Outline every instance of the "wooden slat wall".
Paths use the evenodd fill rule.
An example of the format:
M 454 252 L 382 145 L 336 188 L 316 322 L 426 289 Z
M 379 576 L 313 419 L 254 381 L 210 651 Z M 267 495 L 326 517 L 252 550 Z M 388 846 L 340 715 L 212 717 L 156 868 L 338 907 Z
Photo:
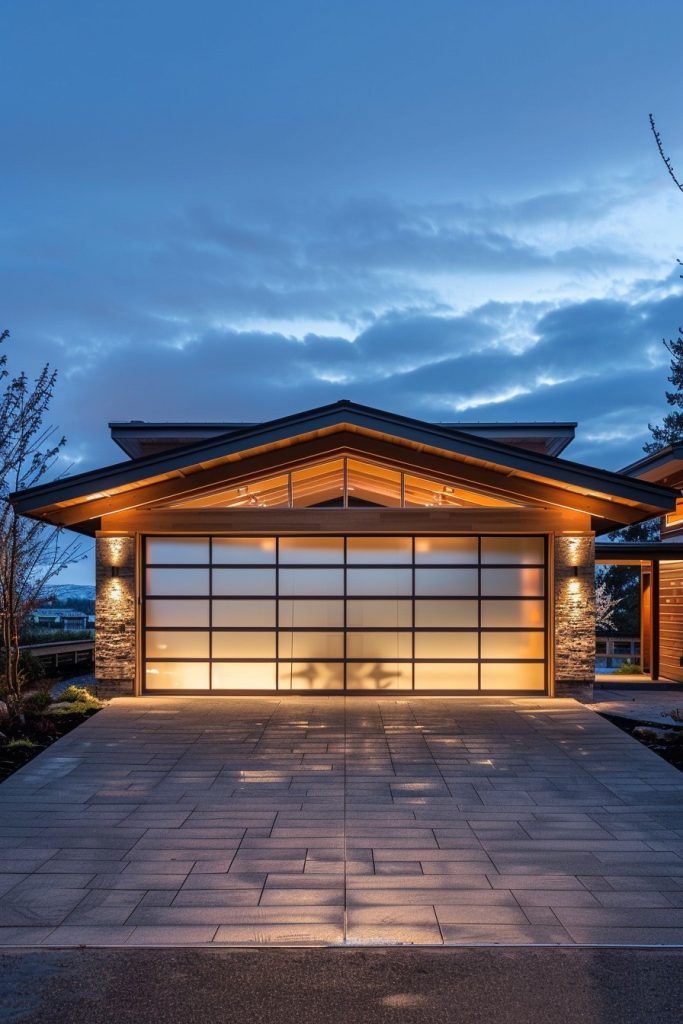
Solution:
M 652 579 L 650 570 L 644 569 L 641 573 L 641 665 L 644 672 L 651 672 L 652 616 Z
M 679 663 L 683 653 L 683 561 L 671 562 L 661 561 L 660 569 L 660 678 L 683 682 L 683 666 Z

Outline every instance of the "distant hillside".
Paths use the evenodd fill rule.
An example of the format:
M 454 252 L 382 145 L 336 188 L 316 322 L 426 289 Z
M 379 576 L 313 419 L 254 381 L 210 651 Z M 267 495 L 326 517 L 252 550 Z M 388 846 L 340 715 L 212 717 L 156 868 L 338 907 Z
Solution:
M 44 603 L 49 603 L 53 600 L 63 607 L 67 606 L 74 607 L 79 610 L 94 613 L 95 605 L 95 587 L 91 585 L 59 584 L 46 586 L 44 593 L 44 598 L 49 599 Z
M 95 600 L 95 585 L 58 584 L 53 585 L 48 585 L 45 589 L 45 594 L 53 595 L 61 600 L 74 598 L 78 599 Z

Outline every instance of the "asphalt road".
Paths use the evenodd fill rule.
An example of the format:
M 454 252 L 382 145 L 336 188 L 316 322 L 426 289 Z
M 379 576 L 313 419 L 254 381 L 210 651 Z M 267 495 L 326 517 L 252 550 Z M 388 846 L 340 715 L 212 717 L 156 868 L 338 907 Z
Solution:
M 681 1019 L 683 1003 L 683 949 L 467 949 L 312 949 L 308 950 L 162 949 L 9 951 L 0 955 L 0 1021 L 4 1024 L 206 1024 L 436 1024 L 604 1024 L 673 1024 Z

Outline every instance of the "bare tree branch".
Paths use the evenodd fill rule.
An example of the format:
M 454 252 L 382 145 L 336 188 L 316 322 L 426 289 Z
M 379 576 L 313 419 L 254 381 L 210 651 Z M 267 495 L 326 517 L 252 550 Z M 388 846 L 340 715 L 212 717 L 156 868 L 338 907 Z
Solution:
M 63 437 L 56 441 L 55 428 L 44 423 L 55 388 L 57 373 L 45 365 L 33 382 L 23 372 L 11 378 L 5 368 L 6 356 L 0 357 L 0 378 L 6 378 L 4 389 L 0 394 L 0 645 L 2 657 L 1 687 L 13 701 L 19 703 L 22 679 L 20 667 L 20 639 L 22 627 L 31 611 L 38 605 L 47 584 L 65 568 L 85 556 L 80 540 L 65 541 L 61 530 L 18 515 L 7 497 L 8 491 L 18 491 L 35 485 L 53 468 L 65 441 Z M 1 332 L 0 343 L 8 337 L 7 332 Z
M 670 158 L 665 154 L 662 141 L 661 136 L 657 129 L 654 117 L 650 112 L 649 116 L 650 126 L 656 142 L 659 153 L 672 179 L 679 190 L 683 193 L 683 184 L 677 177 Z

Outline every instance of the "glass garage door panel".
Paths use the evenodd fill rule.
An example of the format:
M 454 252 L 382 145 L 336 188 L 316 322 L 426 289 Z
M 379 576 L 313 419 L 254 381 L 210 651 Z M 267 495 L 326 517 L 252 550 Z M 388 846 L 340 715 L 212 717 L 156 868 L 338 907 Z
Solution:
M 209 574 L 209 569 L 183 568 L 148 568 L 146 574 L 146 593 L 151 596 L 208 596 L 210 587 Z
M 212 573 L 213 595 L 238 596 L 260 596 L 275 595 L 276 591 L 275 569 L 248 568 L 222 568 L 214 569 Z
M 276 538 L 267 538 L 251 537 L 249 538 L 214 538 L 212 545 L 212 560 L 214 565 L 235 564 L 248 564 L 252 565 L 267 564 L 274 564 L 276 560 Z
M 427 632 L 415 632 L 415 659 L 434 659 L 438 660 L 453 659 L 476 659 L 478 655 L 478 644 L 479 638 L 477 632 L 464 632 L 456 631 L 440 632 L 431 631 Z
M 147 656 L 151 658 L 186 659 L 190 658 L 209 659 L 209 645 L 210 635 L 208 631 L 171 630 L 147 630 Z
M 281 631 L 279 635 L 279 657 L 296 660 L 309 659 L 315 660 L 344 659 L 344 632 L 312 631 Z
M 446 596 L 450 597 L 465 596 L 476 596 L 478 592 L 478 569 L 458 569 L 436 568 L 430 569 L 416 568 L 415 573 L 415 594 L 421 596 Z
M 148 599 L 146 603 L 146 627 L 160 627 L 164 628 L 187 627 L 203 628 L 208 629 L 210 624 L 210 606 L 208 600 L 179 600 L 169 599 L 165 600 Z
M 458 564 L 470 564 L 477 565 L 479 557 L 478 553 L 479 543 L 477 537 L 415 537 L 415 563 L 421 565 Z
M 476 691 L 478 687 L 478 662 L 466 663 L 417 663 L 415 665 L 415 690 L 471 690 Z
M 481 600 L 481 625 L 485 628 L 543 628 L 545 619 L 545 604 L 543 600 Z
M 349 537 L 347 541 L 347 560 L 349 565 L 375 564 L 379 565 L 408 564 L 412 563 L 412 537 Z
M 212 666 L 212 691 L 231 690 L 274 690 L 276 686 L 276 662 L 214 662 Z
M 415 628 L 439 628 L 443 629 L 468 628 L 478 628 L 479 614 L 477 600 L 415 600 Z
M 405 663 L 372 661 L 363 663 L 347 662 L 346 669 L 346 685 L 348 690 L 412 690 L 412 663 Z
M 380 568 L 371 569 L 359 569 L 351 568 L 347 570 L 347 594 L 355 596 L 410 596 L 412 592 L 412 569 Z
M 545 542 L 543 537 L 481 537 L 481 560 L 483 564 L 543 565 L 545 561 Z
M 345 667 L 343 662 L 306 661 L 302 662 L 290 662 L 280 660 L 278 668 L 278 690 L 340 690 L 344 688 Z
M 319 536 L 265 537 L 151 537 L 146 546 L 144 629 L 145 635 L 145 688 L 151 692 L 312 691 L 530 692 L 546 690 L 546 599 L 545 538 L 536 536 Z
M 317 565 L 334 564 L 344 564 L 344 537 L 333 537 L 317 536 L 315 537 L 284 537 L 279 540 L 279 561 L 281 565 L 290 564 L 313 564 Z
M 344 569 L 338 568 L 293 569 L 279 569 L 279 594 L 285 596 L 341 596 L 344 592 Z
M 545 687 L 545 667 L 543 663 L 483 663 L 481 667 L 481 691 L 492 690 L 521 690 L 542 691 Z
M 346 603 L 346 621 L 347 627 L 364 629 L 381 628 L 404 628 L 411 629 L 413 624 L 413 616 L 412 601 L 408 599 L 391 599 L 372 598 L 368 599 L 349 599 Z
M 303 599 L 281 599 L 278 603 L 278 621 L 280 629 L 323 628 L 344 628 L 344 600 L 324 599 L 311 600 Z
M 212 602 L 212 627 L 236 628 L 245 627 L 276 629 L 276 600 L 242 599 L 219 599 Z
M 523 631 L 514 632 L 483 632 L 481 636 L 481 646 L 482 658 L 507 660 L 518 659 L 544 659 L 544 633 L 540 631 L 529 632 Z
M 146 665 L 145 682 L 146 690 L 166 690 L 170 691 L 179 690 L 209 690 L 210 666 L 209 662 L 202 663 L 196 662 L 160 662 L 148 661 Z
M 236 630 L 224 631 L 213 631 L 212 646 L 212 658 L 229 659 L 260 658 L 265 659 L 275 659 L 276 653 L 276 633 L 263 631 L 242 631 Z
M 392 659 L 412 659 L 412 632 L 393 632 L 387 631 L 363 632 L 349 631 L 347 635 L 347 657 L 353 659 L 375 659 L 379 660 Z
M 171 565 L 180 564 L 209 564 L 209 538 L 191 538 L 149 537 L 147 543 L 147 564 Z
M 540 568 L 504 568 L 481 568 L 481 597 L 542 597 L 544 593 L 544 569 Z

